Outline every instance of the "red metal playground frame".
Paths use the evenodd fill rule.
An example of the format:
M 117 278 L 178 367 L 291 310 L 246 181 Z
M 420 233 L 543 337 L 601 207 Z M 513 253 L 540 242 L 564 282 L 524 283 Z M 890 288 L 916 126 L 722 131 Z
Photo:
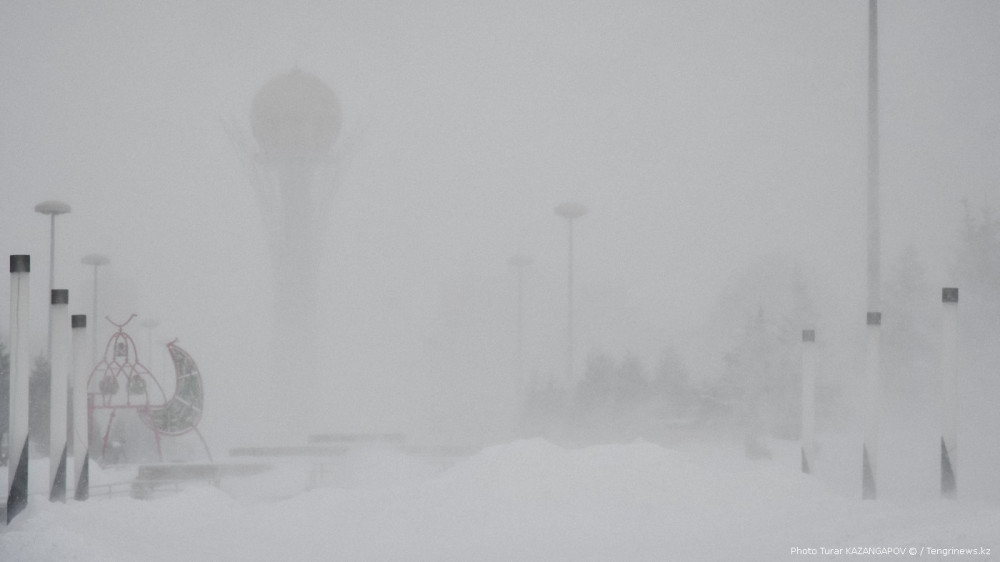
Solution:
M 167 344 L 175 370 L 176 382 L 173 396 L 168 400 L 162 386 L 150 370 L 140 361 L 136 344 L 124 328 L 137 315 L 133 314 L 121 325 L 107 318 L 117 329 L 108 340 L 102 359 L 93 369 L 87 381 L 89 427 L 95 427 L 99 411 L 109 411 L 102 438 L 101 463 L 106 464 L 112 425 L 118 412 L 124 410 L 134 410 L 154 435 L 159 461 L 163 461 L 161 436 L 176 437 L 194 431 L 211 462 L 212 454 L 204 438 L 197 427 L 202 415 L 204 398 L 201 374 L 193 358 L 176 344 L 176 339 Z M 161 400 L 154 404 L 150 397 L 151 384 L 158 392 Z

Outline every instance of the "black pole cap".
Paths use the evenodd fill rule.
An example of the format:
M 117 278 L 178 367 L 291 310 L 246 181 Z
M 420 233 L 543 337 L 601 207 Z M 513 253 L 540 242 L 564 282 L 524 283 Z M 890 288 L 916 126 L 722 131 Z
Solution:
M 815 330 L 810 329 L 806 329 L 802 331 L 802 342 L 815 342 Z
M 69 293 L 68 289 L 52 289 L 51 294 L 51 305 L 65 304 L 69 304 Z
M 10 273 L 26 273 L 30 272 L 30 255 L 10 255 Z
M 942 288 L 942 303 L 958 303 L 958 288 Z
M 71 328 L 85 328 L 87 325 L 87 316 L 84 314 L 76 314 L 71 316 Z
M 881 326 L 881 312 L 867 312 L 867 325 L 872 326 Z

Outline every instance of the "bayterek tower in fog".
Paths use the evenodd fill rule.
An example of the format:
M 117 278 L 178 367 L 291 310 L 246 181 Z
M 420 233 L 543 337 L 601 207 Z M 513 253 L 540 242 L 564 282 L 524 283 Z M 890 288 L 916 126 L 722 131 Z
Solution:
M 298 408 L 317 405 L 311 398 L 316 390 L 319 372 L 317 348 L 318 308 L 321 304 L 318 283 L 321 245 L 319 241 L 335 189 L 336 160 L 333 149 L 341 126 L 341 109 L 337 98 L 331 89 L 314 75 L 295 69 L 266 82 L 254 97 L 250 117 L 253 141 L 230 130 L 242 153 L 251 175 L 269 240 L 274 276 L 274 291 L 275 375 L 282 395 Z

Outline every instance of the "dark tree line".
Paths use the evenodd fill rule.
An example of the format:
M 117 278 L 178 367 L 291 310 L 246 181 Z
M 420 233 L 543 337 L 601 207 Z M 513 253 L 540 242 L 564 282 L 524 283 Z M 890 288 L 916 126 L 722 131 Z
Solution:
M 728 330 L 724 345 L 713 350 L 720 366 L 694 376 L 675 353 L 666 353 L 650 373 L 634 356 L 615 357 L 596 351 L 588 356 L 581 379 L 569 389 L 548 385 L 530 390 L 525 400 L 523 433 L 577 442 L 619 440 L 652 437 L 687 427 L 725 427 L 793 440 L 799 436 L 801 409 L 800 331 L 821 320 L 814 307 L 808 284 L 800 271 L 765 263 L 735 279 L 733 294 L 723 295 L 721 326 Z M 917 248 L 909 246 L 888 264 L 883 293 L 883 387 L 886 398 L 907 405 L 917 395 L 935 392 L 938 369 L 941 287 L 931 286 Z M 961 329 L 970 383 L 990 395 L 1000 392 L 1000 380 L 994 374 L 1000 370 L 1000 325 L 1000 218 L 987 207 L 974 211 L 967 206 L 960 226 L 954 262 L 946 264 L 960 290 Z M 817 380 L 817 414 L 834 422 L 852 410 L 848 394 L 855 366 L 831 370 L 827 380 Z M 780 298 L 767 294 L 761 287 L 780 285 Z
M 8 432 L 9 426 L 9 410 L 10 402 L 9 398 L 10 378 L 10 368 L 9 353 L 5 342 L 0 341 L 0 436 L 4 435 Z M 7 452 L 4 450 L 0 450 L 0 458 L 5 458 Z
M 29 437 L 36 451 L 42 454 L 47 454 L 50 422 L 50 368 L 48 359 L 40 354 L 34 358 L 29 381 Z M 10 360 L 9 351 L 5 342 L 0 341 L 0 435 L 6 435 L 9 430 L 10 404 Z
M 651 375 L 637 357 L 630 354 L 617 358 L 604 352 L 594 351 L 588 355 L 581 379 L 571 388 L 563 388 L 550 384 L 529 390 L 525 403 L 523 433 L 527 436 L 541 435 L 558 440 L 580 443 L 628 440 L 648 435 L 658 423 L 687 423 L 704 407 L 702 391 L 693 385 L 686 367 L 677 355 L 667 351 Z

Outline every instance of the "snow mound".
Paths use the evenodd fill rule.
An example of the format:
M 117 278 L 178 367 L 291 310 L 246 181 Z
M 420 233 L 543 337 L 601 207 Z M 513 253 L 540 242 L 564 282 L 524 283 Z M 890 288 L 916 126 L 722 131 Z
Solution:
M 975 544 L 1000 552 L 1000 506 L 974 501 L 929 501 L 895 505 L 889 501 L 867 502 L 832 491 L 818 478 L 802 475 L 791 462 L 775 460 L 747 462 L 737 447 L 718 445 L 713 451 L 676 451 L 647 442 L 568 449 L 537 439 L 489 447 L 440 473 L 428 474 L 426 459 L 402 458 L 396 453 L 376 452 L 359 455 L 342 466 L 353 479 L 284 496 L 279 493 L 300 485 L 304 466 L 291 466 L 247 480 L 241 494 L 207 486 L 192 487 L 177 494 L 146 501 L 122 497 L 54 505 L 38 493 L 10 527 L 0 528 L 0 560 L 205 561 L 324 560 L 545 560 L 773 560 L 790 558 L 791 548 L 902 547 L 960 547 Z M 246 489 L 257 487 L 252 497 L 269 501 L 246 501 Z M 300 479 L 291 488 L 286 479 Z

